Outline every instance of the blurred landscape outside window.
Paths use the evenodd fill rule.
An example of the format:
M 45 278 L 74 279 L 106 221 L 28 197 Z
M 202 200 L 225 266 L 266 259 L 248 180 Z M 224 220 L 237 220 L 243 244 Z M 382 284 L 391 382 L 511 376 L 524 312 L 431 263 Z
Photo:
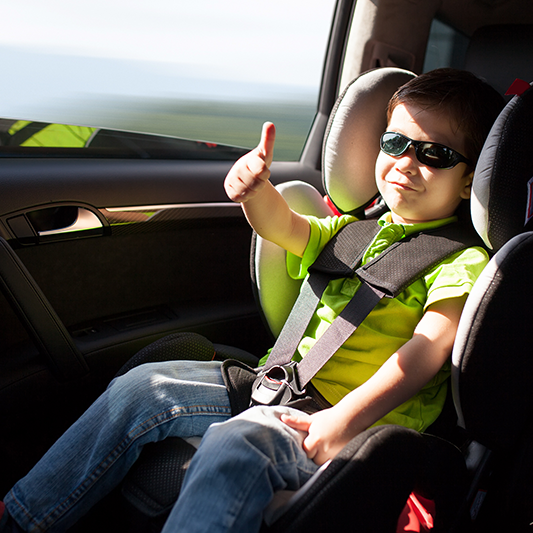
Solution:
M 0 61 L 4 81 L 0 89 L 0 139 L 22 139 L 18 146 L 39 147 L 46 145 L 80 147 L 100 128 L 157 134 L 218 144 L 251 148 L 258 143 L 262 122 L 269 120 L 276 124 L 278 132 L 275 154 L 277 160 L 298 160 L 315 115 L 326 48 L 334 10 L 335 0 L 272 0 L 266 3 L 255 0 L 197 0 L 193 2 L 182 0 L 94 0 L 82 3 L 63 0 L 26 0 L 22 2 L 4 2 L 1 8 L 3 27 L 0 37 Z M 47 123 L 71 125 L 79 128 L 56 128 L 55 142 Z M 28 138 L 29 122 L 42 133 Z

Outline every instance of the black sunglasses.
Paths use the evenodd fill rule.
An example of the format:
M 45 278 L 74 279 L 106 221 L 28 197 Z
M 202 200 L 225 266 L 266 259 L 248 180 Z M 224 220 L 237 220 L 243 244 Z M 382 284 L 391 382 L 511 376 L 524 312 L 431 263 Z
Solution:
M 380 144 L 381 150 L 388 155 L 395 157 L 399 156 L 405 153 L 411 145 L 414 147 L 416 156 L 419 162 L 427 166 L 440 169 L 451 169 L 461 162 L 471 165 L 469 160 L 454 150 L 444 145 L 432 142 L 418 141 L 413 140 L 402 134 L 395 132 L 386 132 L 381 135 Z

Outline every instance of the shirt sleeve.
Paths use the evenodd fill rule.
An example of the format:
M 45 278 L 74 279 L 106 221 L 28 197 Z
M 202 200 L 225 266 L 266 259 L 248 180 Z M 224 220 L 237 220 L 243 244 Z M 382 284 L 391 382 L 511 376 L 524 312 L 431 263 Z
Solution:
M 310 235 L 308 243 L 302 257 L 287 252 L 287 270 L 290 277 L 294 279 L 302 279 L 308 274 L 308 269 L 314 262 L 325 246 L 341 228 L 351 222 L 356 221 L 356 218 L 347 215 L 319 218 L 312 216 L 307 216 L 310 226 Z
M 464 250 L 453 255 L 448 259 L 442 262 L 424 277 L 428 291 L 427 298 L 424 308 L 424 312 L 433 303 L 446 299 L 463 296 L 470 293 L 475 282 L 488 262 L 489 258 L 487 252 L 479 247 L 472 247 Z

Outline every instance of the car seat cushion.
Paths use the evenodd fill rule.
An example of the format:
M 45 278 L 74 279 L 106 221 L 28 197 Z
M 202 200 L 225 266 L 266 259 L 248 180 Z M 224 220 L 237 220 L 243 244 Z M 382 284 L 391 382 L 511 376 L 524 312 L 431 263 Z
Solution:
M 485 143 L 477 165 L 473 182 L 471 203 L 472 219 L 475 228 L 489 248 L 496 251 L 516 234 L 533 229 L 533 158 L 530 152 L 533 140 L 533 87 L 519 96 L 515 96 L 506 106 L 494 124 Z
M 533 396 L 530 381 L 533 374 L 533 360 L 530 353 L 530 333 L 533 320 L 533 288 L 529 266 L 533 263 L 533 233 L 529 232 L 514 237 L 494 256 L 477 281 L 466 303 L 460 323 L 452 356 L 452 379 L 454 399 L 458 409 L 460 424 L 467 429 L 473 438 L 493 450 L 510 449 L 520 436 L 533 408 Z

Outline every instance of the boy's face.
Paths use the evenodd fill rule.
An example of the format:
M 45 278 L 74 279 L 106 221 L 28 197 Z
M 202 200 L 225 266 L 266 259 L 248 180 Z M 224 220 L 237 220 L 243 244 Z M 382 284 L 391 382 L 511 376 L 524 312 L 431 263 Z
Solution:
M 451 169 L 439 169 L 427 166 L 418 161 L 414 147 L 410 146 L 406 152 L 399 156 L 390 156 L 380 151 L 376 164 L 376 180 L 379 191 L 391 211 L 393 223 L 414 223 L 442 219 L 453 215 L 461 200 L 469 198 L 473 172 L 467 173 L 467 165 L 461 162 Z M 442 144 L 465 155 L 464 134 L 456 128 L 444 114 L 426 110 L 412 104 L 400 104 L 393 110 L 387 131 L 400 133 L 414 140 L 432 142 Z

